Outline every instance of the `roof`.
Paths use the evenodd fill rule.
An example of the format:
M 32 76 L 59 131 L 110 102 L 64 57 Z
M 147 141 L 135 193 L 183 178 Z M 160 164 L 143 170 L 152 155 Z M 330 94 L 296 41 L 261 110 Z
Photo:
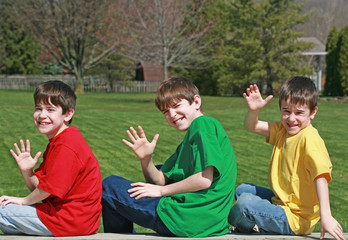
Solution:
M 304 55 L 325 55 L 328 53 L 325 51 L 325 47 L 326 48 L 324 44 L 320 42 L 317 38 L 313 37 L 302 37 L 298 38 L 299 41 L 303 41 L 310 42 L 314 43 L 315 47 L 307 51 L 302 53 Z
M 141 62 L 141 65 L 143 69 L 144 79 L 146 81 L 162 81 L 163 79 L 163 67 L 160 63 L 156 62 Z

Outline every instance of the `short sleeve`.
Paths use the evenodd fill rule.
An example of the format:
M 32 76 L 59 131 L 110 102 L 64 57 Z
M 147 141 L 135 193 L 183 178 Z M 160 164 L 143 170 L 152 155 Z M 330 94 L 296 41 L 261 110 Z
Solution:
M 38 187 L 43 190 L 53 195 L 63 199 L 64 197 L 69 191 L 73 185 L 81 168 L 81 164 L 79 162 L 75 152 L 63 145 L 59 145 L 55 146 L 45 160 L 45 170 L 40 170 L 40 166 L 36 172 L 39 182 Z
M 266 142 L 271 144 L 274 145 L 275 145 L 278 138 L 278 134 L 280 133 L 282 128 L 283 128 L 281 124 L 282 123 L 276 122 L 278 123 L 269 123 L 270 131 L 270 137 L 266 137 Z
M 180 152 L 181 145 L 182 144 L 180 144 L 177 149 L 175 153 L 168 158 L 161 168 L 161 171 L 165 174 L 167 178 L 171 179 L 172 178 L 173 170 L 175 166 L 178 154 L 179 150 Z
M 306 138 L 304 143 L 306 152 L 305 155 L 305 165 L 307 166 L 308 170 L 310 173 L 313 181 L 320 175 L 324 175 L 328 182 L 328 184 L 332 180 L 331 176 L 332 166 L 329 155 L 323 140 L 318 136 L 313 136 L 310 138 Z
M 191 141 L 193 157 L 195 163 L 194 170 L 193 174 L 203 171 L 209 166 L 213 166 L 217 169 L 220 174 L 221 168 L 220 164 L 223 162 L 222 157 L 223 155 L 221 151 L 220 145 L 216 136 L 208 133 L 209 132 L 202 132 L 199 134 L 197 133 L 192 139 Z

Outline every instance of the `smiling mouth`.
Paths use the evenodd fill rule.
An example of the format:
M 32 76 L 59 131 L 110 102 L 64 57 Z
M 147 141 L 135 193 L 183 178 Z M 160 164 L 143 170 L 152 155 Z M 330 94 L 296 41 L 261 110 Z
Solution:
M 182 118 L 179 118 L 173 121 L 175 123 L 179 121 L 179 120 L 183 120 L 184 118 L 185 117 L 180 117 Z
M 289 129 L 290 128 L 294 128 L 299 126 L 297 125 L 292 125 L 288 124 Z
M 39 125 L 48 125 L 52 123 L 44 122 L 39 122 Z

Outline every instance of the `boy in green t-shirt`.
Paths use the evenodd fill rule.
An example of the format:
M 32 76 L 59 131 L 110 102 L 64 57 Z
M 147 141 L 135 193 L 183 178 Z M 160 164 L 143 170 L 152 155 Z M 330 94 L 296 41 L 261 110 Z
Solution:
M 233 200 L 237 169 L 235 155 L 229 139 L 221 124 L 215 118 L 204 116 L 201 107 L 201 98 L 195 85 L 183 77 L 172 77 L 162 83 L 157 92 L 156 105 L 163 114 L 169 125 L 181 131 L 187 131 L 184 139 L 175 152 L 164 164 L 159 170 L 153 163 L 152 157 L 159 135 L 155 135 L 152 142 L 148 141 L 142 128 L 138 126 L 139 134 L 131 127 L 127 133 L 131 141 L 123 140 L 124 143 L 132 149 L 141 162 L 143 173 L 147 183 L 132 182 L 117 176 L 110 176 L 103 181 L 103 222 L 105 232 L 133 232 L 133 222 L 145 227 L 150 228 L 161 235 L 187 237 L 195 237 L 216 236 L 228 233 L 228 216 Z

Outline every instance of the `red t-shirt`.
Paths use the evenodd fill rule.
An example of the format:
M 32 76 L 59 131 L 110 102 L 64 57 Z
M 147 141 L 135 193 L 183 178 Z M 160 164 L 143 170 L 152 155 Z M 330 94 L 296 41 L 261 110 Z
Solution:
M 86 235 L 93 234 L 97 232 L 100 223 L 102 190 L 102 180 L 98 162 L 82 135 L 76 127 L 69 127 L 55 137 L 51 139 L 43 156 L 43 161 L 40 166 L 36 169 L 35 174 L 39 181 L 38 187 L 52 195 L 40 203 L 36 204 L 37 213 L 40 219 L 51 232 L 55 236 L 63 236 Z

